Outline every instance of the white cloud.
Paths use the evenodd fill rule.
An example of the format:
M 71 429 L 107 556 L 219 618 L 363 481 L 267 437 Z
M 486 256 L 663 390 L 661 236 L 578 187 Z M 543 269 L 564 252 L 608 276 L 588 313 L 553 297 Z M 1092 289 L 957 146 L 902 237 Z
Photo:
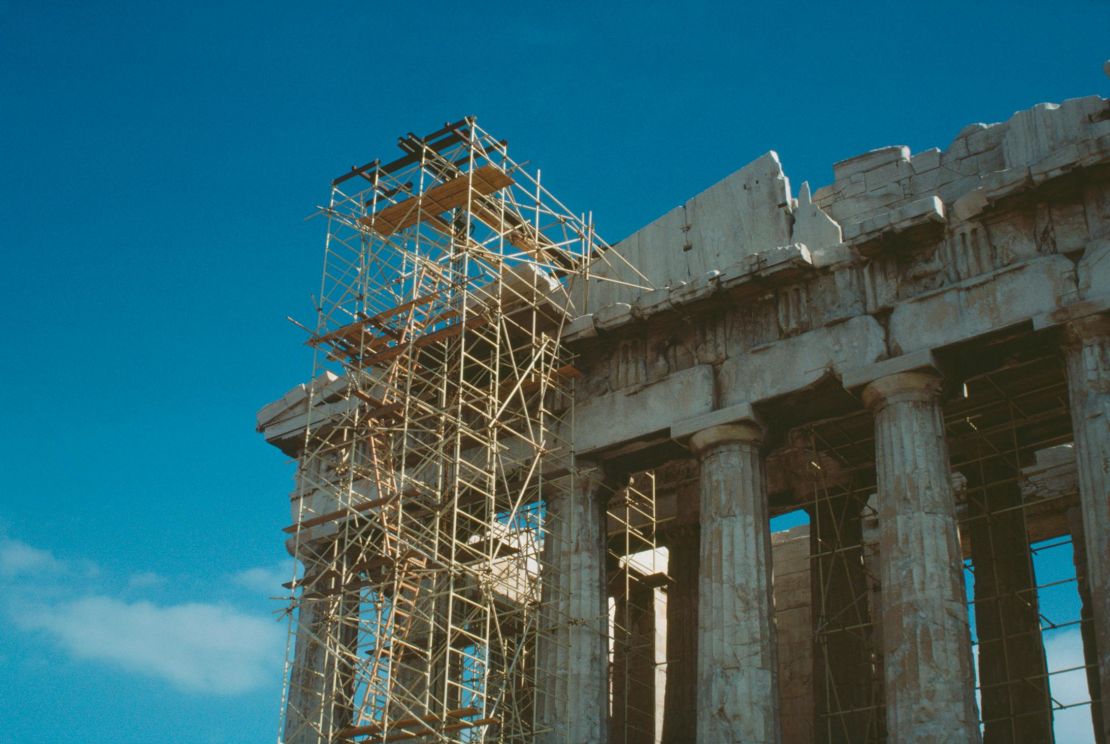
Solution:
M 284 629 L 277 622 L 223 606 L 197 603 L 161 607 L 149 602 L 126 602 L 103 596 L 87 597 L 50 606 L 36 605 L 22 607 L 14 616 L 19 625 L 51 635 L 74 658 L 104 662 L 131 671 L 163 679 L 183 690 L 221 695 L 235 695 L 270 685 L 279 678 L 284 638 Z
M 128 589 L 143 589 L 160 587 L 167 583 L 167 579 L 156 572 L 149 571 L 133 574 L 128 578 Z
M 1044 640 L 1047 666 L 1050 672 L 1050 688 L 1053 698 L 1063 705 L 1070 705 L 1090 700 L 1085 669 L 1081 633 L 1076 627 L 1067 630 L 1046 633 Z M 1054 712 L 1054 733 L 1057 741 L 1077 744 L 1094 743 L 1089 705 L 1079 705 Z
M 63 569 L 63 564 L 48 551 L 36 548 L 21 541 L 5 537 L 0 537 L 0 577 L 13 578 L 24 576 L 58 573 Z
M 1056 741 L 1071 744 L 1094 744 L 1094 738 L 1089 705 L 1081 704 L 1090 700 L 1086 677 L 1081 635 L 1078 628 L 1073 627 L 1063 630 L 1043 632 L 1043 640 L 1046 656 L 1046 665 L 1049 672 L 1050 692 L 1055 702 L 1065 706 L 1076 706 L 1053 711 L 1053 728 Z M 973 650 L 974 661 L 977 675 L 979 645 L 974 645 Z M 976 699 L 978 710 L 982 713 L 980 692 L 976 689 Z
M 267 596 L 280 596 L 286 592 L 281 585 L 288 582 L 292 579 L 292 567 L 288 561 L 284 561 L 269 567 L 257 567 L 244 570 L 233 574 L 231 578 L 234 583 L 255 592 L 261 593 Z

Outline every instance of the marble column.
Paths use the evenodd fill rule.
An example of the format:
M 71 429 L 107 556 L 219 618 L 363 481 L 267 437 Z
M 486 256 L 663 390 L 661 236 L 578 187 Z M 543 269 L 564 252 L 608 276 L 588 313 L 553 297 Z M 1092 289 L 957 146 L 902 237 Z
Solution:
M 779 719 L 777 652 L 771 590 L 771 549 L 763 459 L 760 453 L 763 429 L 752 420 L 711 426 L 692 435 L 689 444 L 700 460 L 700 521 L 701 525 L 698 624 L 698 740 L 708 742 L 779 742 L 782 734 Z
M 350 618 L 352 612 L 357 612 L 357 591 L 346 588 L 337 572 L 330 567 L 335 563 L 333 539 L 325 539 L 322 545 L 302 546 L 300 557 L 305 566 L 302 595 L 298 603 L 294 658 L 290 675 L 286 706 L 284 741 L 288 744 L 322 744 L 330 741 L 335 732 L 350 724 L 352 714 L 354 669 L 352 656 L 357 638 L 357 628 L 352 622 L 340 623 L 340 617 Z
M 814 643 L 813 654 L 813 683 L 816 721 L 815 737 L 818 742 L 848 742 L 865 741 L 873 734 L 872 711 L 873 697 L 870 626 L 867 579 L 864 568 L 861 510 L 863 506 L 861 497 L 852 493 L 832 492 L 815 499 L 810 508 L 810 534 L 812 618 Z
M 906 370 L 871 380 L 862 393 L 865 403 L 874 415 L 879 514 L 885 697 L 888 736 L 896 742 L 974 742 L 980 739 L 975 703 L 970 641 L 955 504 L 941 408 L 940 379 L 932 373 Z
M 610 744 L 655 744 L 656 695 L 655 684 L 655 593 L 653 587 L 634 578 L 629 580 L 626 593 L 624 580 L 615 596 L 615 620 L 612 673 L 612 710 Z
M 569 488 L 554 489 L 548 498 L 542 561 L 542 612 L 538 656 L 537 741 L 547 744 L 605 744 L 607 738 L 608 704 L 608 615 L 605 569 L 606 545 L 605 541 L 606 507 L 610 493 L 627 483 L 627 478 L 607 477 L 601 469 L 578 470 Z
M 667 590 L 667 667 L 662 740 L 664 744 L 683 744 L 696 740 L 697 722 L 698 579 L 699 569 L 700 532 L 696 523 L 675 526 L 667 532 L 668 566 L 669 579 Z
M 1087 579 L 1087 560 L 1082 522 L 1082 514 L 1079 507 L 1071 507 L 1066 511 L 1073 547 L 1073 565 L 1076 573 L 1077 589 L 1081 601 L 1080 616 L 1080 626 L 1087 682 L 1092 701 L 1091 706 L 1091 714 L 1094 739 L 1096 744 L 1106 744 L 1105 731 L 1102 714 L 1101 680 L 1099 676 L 1097 643 L 1093 617 L 1091 596 Z
M 290 676 L 286 703 L 284 741 L 288 744 L 313 744 L 326 741 L 328 736 L 321 731 L 330 731 L 332 726 L 330 705 L 325 711 L 325 703 L 330 694 L 331 687 L 325 673 L 327 627 L 323 622 L 323 600 L 302 598 L 297 609 L 297 625 L 293 663 Z M 306 583 L 313 583 L 316 571 L 310 569 L 305 578 Z
M 1074 321 L 1067 327 L 1065 348 L 1068 385 L 1087 563 L 1086 576 L 1096 637 L 1101 692 L 1102 738 L 1110 741 L 1110 596 L 1110 461 L 1110 316 L 1100 315 Z
M 1022 495 L 1018 480 L 1020 469 L 1009 454 L 997 455 L 984 442 L 971 450 L 975 460 L 962 469 L 968 483 L 968 527 L 975 578 L 974 589 L 981 713 L 984 743 L 1007 744 L 1014 742 L 1049 742 L 1053 740 L 1052 712 L 1033 564 L 1022 507 Z

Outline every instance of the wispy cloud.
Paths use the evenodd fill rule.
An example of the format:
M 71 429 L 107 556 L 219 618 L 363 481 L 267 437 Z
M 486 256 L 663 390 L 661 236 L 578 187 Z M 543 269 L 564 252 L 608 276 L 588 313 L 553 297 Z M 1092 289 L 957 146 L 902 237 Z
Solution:
M 1047 668 L 1050 674 L 1049 681 L 1051 695 L 1056 702 L 1065 706 L 1073 706 L 1053 712 L 1053 729 L 1056 741 L 1072 744 L 1095 744 L 1089 705 L 1082 704 L 1090 699 L 1087 683 L 1081 633 L 1078 628 L 1071 627 L 1066 629 L 1047 632 L 1043 634 Z M 973 646 L 974 661 L 977 669 L 979 646 Z M 977 689 L 976 696 L 980 713 L 982 712 L 980 695 Z
M 15 578 L 57 573 L 63 569 L 63 563 L 59 560 L 49 551 L 36 548 L 21 541 L 6 537 L 0 536 L 0 577 L 7 578 Z
M 1063 705 L 1072 705 L 1090 700 L 1086 676 L 1081 634 L 1079 630 L 1073 627 L 1066 630 L 1046 633 L 1044 642 L 1047 665 L 1050 672 L 1055 672 L 1050 678 L 1050 687 L 1053 698 Z M 1057 741 L 1078 744 L 1095 741 L 1091 722 L 1090 705 L 1078 705 L 1054 712 L 1054 733 Z
M 164 576 L 152 571 L 147 571 L 130 575 L 128 579 L 128 589 L 137 590 L 155 588 L 165 585 L 168 580 Z
M 289 561 L 284 561 L 269 567 L 255 567 L 232 574 L 231 581 L 237 585 L 266 596 L 277 596 L 283 593 L 282 584 L 290 581 L 292 577 L 292 567 Z
M 25 629 L 43 632 L 52 638 L 74 658 L 107 663 L 129 671 L 163 679 L 183 690 L 221 695 L 235 695 L 272 684 L 280 673 L 284 633 L 281 626 L 269 619 L 245 613 L 229 607 L 199 603 L 161 606 L 148 602 L 127 602 L 105 596 L 88 596 L 77 600 L 50 605 L 25 605 L 15 616 L 16 622 Z
M 125 599 L 168 583 L 165 577 L 152 571 L 135 572 L 126 579 L 126 596 L 123 584 L 98 578 L 99 571 L 93 563 L 77 559 L 60 559 L 49 551 L 0 534 L 0 611 L 8 615 L 16 627 L 54 644 L 73 659 L 106 664 L 149 677 L 161 679 L 182 690 L 217 695 L 234 695 L 273 685 L 280 678 L 286 628 L 267 614 L 247 612 L 226 604 L 192 602 L 176 604 Z M 263 582 L 264 568 L 244 574 L 241 582 Z

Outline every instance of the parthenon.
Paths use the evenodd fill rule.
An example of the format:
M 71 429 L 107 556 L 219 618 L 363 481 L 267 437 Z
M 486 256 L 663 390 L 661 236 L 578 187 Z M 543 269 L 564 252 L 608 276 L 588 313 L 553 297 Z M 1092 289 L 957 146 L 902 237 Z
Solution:
M 1099 744 L 1110 741 L 1110 104 L 1093 96 L 1022 110 L 1003 123 L 967 125 L 944 150 L 886 146 L 834 164 L 831 185 L 793 189 L 776 152 L 769 152 L 614 245 L 597 235 L 592 214 L 572 211 L 472 116 L 399 141 L 400 156 L 351 169 L 333 181 L 316 326 L 307 330 L 316 365 L 310 379 L 258 412 L 258 431 L 297 463 L 286 545 L 302 569 L 287 587 L 291 626 L 283 704 L 283 742 L 532 742 L 579 744 L 663 742 L 1048 742 L 1059 716 L 1079 711 Z M 1072 630 L 1083 662 L 1060 668 L 1049 653 L 1050 640 Z M 1063 699 L 1063 679 L 1078 680 L 1082 699 Z

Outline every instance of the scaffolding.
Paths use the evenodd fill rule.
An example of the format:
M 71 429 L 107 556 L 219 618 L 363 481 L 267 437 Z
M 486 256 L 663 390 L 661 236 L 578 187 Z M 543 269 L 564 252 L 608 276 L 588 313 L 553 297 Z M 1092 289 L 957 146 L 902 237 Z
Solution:
M 541 597 L 539 583 L 546 501 L 575 487 L 576 465 L 569 441 L 577 370 L 560 339 L 566 322 L 587 309 L 591 269 L 616 258 L 595 232 L 591 216 L 573 214 L 509 154 L 507 146 L 466 117 L 422 138 L 410 133 L 399 139 L 400 159 L 354 168 L 332 183 L 323 276 L 310 343 L 315 350 L 313 382 L 307 387 L 307 414 L 288 545 L 304 569 L 290 584 L 290 624 L 282 729 L 285 742 L 528 741 L 534 734 L 535 649 Z
M 315 364 L 306 399 L 288 547 L 303 568 L 292 577 L 281 738 L 289 744 L 476 741 L 525 742 L 543 731 L 537 696 L 537 641 L 568 604 L 557 586 L 539 587 L 552 534 L 547 504 L 582 487 L 572 437 L 578 367 L 562 341 L 569 321 L 591 311 L 589 290 L 603 280 L 649 288 L 645 279 L 595 234 L 592 216 L 572 213 L 471 117 L 422 137 L 400 137 L 401 158 L 354 168 L 332 183 L 323 276 L 310 340 Z M 1098 694 L 1059 695 L 1069 677 L 1096 679 L 1089 664 L 1058 664 L 1045 651 L 1044 639 L 1070 628 L 1092 638 L 1082 572 L 1042 573 L 1038 556 L 1082 546 L 1071 492 L 1027 487 L 1039 455 L 1071 442 L 1064 373 L 1053 339 L 1018 335 L 944 353 L 963 389 L 946 390 L 944 409 L 952 465 L 967 481 L 958 489 L 983 728 L 1006 740 L 1031 731 L 1048 740 L 1054 718 L 1072 710 L 1099 719 Z M 773 419 L 794 424 L 788 446 L 805 457 L 790 467 L 789 507 L 809 514 L 813 738 L 818 741 L 884 741 L 885 736 L 873 420 L 840 386 L 810 392 L 824 399 L 816 416 L 783 402 Z M 696 607 L 696 552 L 680 560 L 671 540 L 692 529 L 678 514 L 659 516 L 657 471 L 641 470 L 610 497 L 606 510 L 610 741 L 655 741 L 663 722 L 659 694 L 695 686 L 693 647 L 672 627 L 664 643 L 656 632 L 664 593 Z M 1066 602 L 1042 602 L 1053 590 L 1069 594 Z M 693 707 L 675 695 L 669 714 Z
M 1071 460 L 1071 429 L 1063 364 L 1051 339 L 1001 338 L 967 352 L 956 349 L 947 360 L 959 384 L 946 391 L 944 407 L 946 434 L 954 476 L 976 676 L 977 703 L 984 735 L 1003 741 L 1052 741 L 1058 717 L 1071 716 L 1071 725 L 1081 727 L 1102 716 L 1090 687 L 1098 682 L 1092 663 L 1074 660 L 1093 639 L 1081 553 L 1082 539 Z M 809 490 L 799 496 L 810 517 L 813 624 L 815 741 L 885 741 L 878 538 L 876 520 L 873 423 L 866 411 L 855 411 L 800 426 L 795 436 L 804 443 Z

